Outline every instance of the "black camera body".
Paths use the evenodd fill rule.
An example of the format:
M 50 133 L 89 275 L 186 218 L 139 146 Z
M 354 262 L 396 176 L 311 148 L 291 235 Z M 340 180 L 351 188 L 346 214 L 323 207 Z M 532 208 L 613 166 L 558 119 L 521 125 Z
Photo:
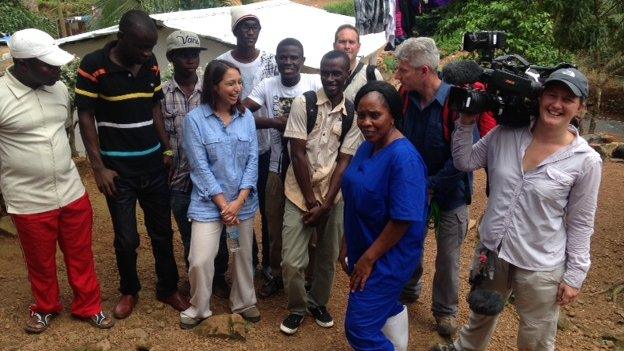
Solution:
M 547 67 L 532 65 L 520 55 L 512 54 L 491 58 L 496 49 L 504 49 L 506 42 L 506 33 L 493 31 L 495 32 L 486 32 L 464 33 L 463 49 L 467 51 L 479 50 L 483 59 L 478 65 L 475 61 L 458 61 L 448 64 L 443 70 L 443 79 L 449 83 L 456 85 L 451 88 L 449 103 L 451 109 L 462 113 L 477 114 L 486 111 L 491 111 L 499 124 L 515 127 L 528 125 L 531 118 L 538 115 L 539 111 L 538 99 L 545 79 L 555 70 L 574 66 L 565 62 L 553 67 Z M 484 83 L 486 87 L 485 91 L 473 89 L 466 86 L 476 82 Z

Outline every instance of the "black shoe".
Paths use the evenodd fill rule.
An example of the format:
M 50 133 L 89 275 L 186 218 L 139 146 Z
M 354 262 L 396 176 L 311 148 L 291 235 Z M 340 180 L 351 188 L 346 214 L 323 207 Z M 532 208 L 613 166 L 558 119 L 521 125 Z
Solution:
M 213 281 L 212 291 L 213 295 L 217 296 L 217 297 L 225 299 L 229 298 L 230 294 L 230 287 L 224 279 L 217 280 Z
M 315 319 L 316 323 L 320 326 L 325 328 L 329 328 L 333 326 L 334 322 L 332 317 L 327 310 L 325 306 L 319 306 L 317 307 L 308 307 L 308 311 Z
M 272 296 L 278 293 L 282 290 L 283 290 L 283 281 L 281 277 L 277 277 L 270 280 L 265 283 L 262 287 L 258 295 L 262 298 L 267 298 Z
M 430 348 L 432 349 L 429 350 L 434 351 L 457 351 L 453 343 L 448 343 L 444 344 L 438 344 Z
M 304 319 L 304 316 L 299 314 L 293 313 L 292 313 L 281 323 L 280 328 L 280 330 L 286 334 L 291 335 L 292 335 L 297 332 L 297 331 L 301 325 Z
M 401 303 L 406 304 L 410 304 L 415 302 L 419 299 L 419 295 L 407 292 L 403 292 L 401 295 L 400 299 Z

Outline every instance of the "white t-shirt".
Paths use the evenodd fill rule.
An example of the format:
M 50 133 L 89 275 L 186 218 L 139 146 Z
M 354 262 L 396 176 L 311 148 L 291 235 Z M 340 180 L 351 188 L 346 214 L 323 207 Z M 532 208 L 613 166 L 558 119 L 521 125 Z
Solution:
M 252 90 L 248 97 L 256 103 L 267 108 L 267 112 L 266 117 L 271 118 L 289 114 L 292 101 L 296 97 L 301 95 L 305 92 L 311 90 L 315 91 L 322 88 L 320 77 L 318 74 L 308 74 L 302 73 L 300 80 L 296 85 L 289 87 L 282 85 L 280 75 L 264 79 Z M 282 139 L 282 133 L 275 129 L 266 129 L 270 131 L 271 153 L 269 170 L 276 173 L 281 173 Z
M 261 51 L 257 58 L 253 61 L 249 63 L 242 63 L 236 60 L 232 55 L 230 50 L 217 57 L 217 59 L 228 61 L 238 67 L 241 73 L 243 84 L 243 91 L 240 99 L 243 100 L 249 95 L 252 90 L 262 79 L 274 76 L 278 74 L 277 68 L 274 55 Z M 265 129 L 257 129 L 259 154 L 269 151 L 270 147 L 270 138 L 269 131 Z M 267 114 L 263 108 L 253 114 L 256 116 L 262 116 Z

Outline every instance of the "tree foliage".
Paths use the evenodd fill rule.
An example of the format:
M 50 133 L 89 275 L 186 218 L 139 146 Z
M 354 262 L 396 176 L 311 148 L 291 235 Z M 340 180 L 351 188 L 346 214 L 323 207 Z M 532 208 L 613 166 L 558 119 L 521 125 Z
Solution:
M 13 33 L 19 30 L 27 28 L 36 28 L 45 31 L 54 37 L 58 37 L 58 29 L 56 23 L 45 17 L 31 12 L 25 8 L 22 4 L 14 0 L 4 0 L 0 2 L 0 32 Z
M 438 24 L 435 37 L 441 49 L 447 53 L 451 53 L 460 49 L 463 33 L 467 31 L 500 30 L 508 33 L 507 42 L 508 47 L 507 52 L 520 54 L 535 64 L 550 65 L 565 61 L 569 61 L 572 57 L 568 51 L 559 49 L 556 43 L 554 21 L 550 13 L 535 2 L 524 0 L 497 0 L 493 1 L 473 0 L 455 2 L 441 13 L 441 20 Z
M 119 21 L 122 15 L 129 10 L 134 9 L 141 9 L 149 13 L 159 13 L 193 9 L 210 8 L 229 4 L 228 0 L 96 0 L 97 6 L 101 8 L 101 13 L 100 17 L 95 24 L 95 27 L 100 28 L 116 25 Z

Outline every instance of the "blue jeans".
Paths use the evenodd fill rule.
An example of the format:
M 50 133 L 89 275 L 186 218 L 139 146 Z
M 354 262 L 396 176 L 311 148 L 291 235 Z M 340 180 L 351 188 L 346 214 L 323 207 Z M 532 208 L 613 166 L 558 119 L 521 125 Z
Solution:
M 176 292 L 179 278 L 176 263 L 173 252 L 172 232 L 169 196 L 169 191 L 166 180 L 166 172 L 161 172 L 134 177 L 126 177 L 120 176 L 114 180 L 118 195 L 114 197 L 107 197 L 107 203 L 113 224 L 115 234 L 114 243 L 117 265 L 120 276 L 120 292 L 125 295 L 133 295 L 138 293 L 141 288 L 136 268 L 137 254 L 136 250 L 141 242 L 137 229 L 136 214 L 136 205 L 137 199 L 143 211 L 146 229 L 150 238 L 154 257 L 157 278 L 156 293 L 158 297 L 165 298 Z
M 186 192 L 178 190 L 171 190 L 170 200 L 170 204 L 173 215 L 178 227 L 180 234 L 184 250 L 184 257 L 187 269 L 189 268 L 189 263 L 188 259 L 190 247 L 191 235 L 191 223 L 188 219 L 187 213 L 190 202 L 190 192 Z

